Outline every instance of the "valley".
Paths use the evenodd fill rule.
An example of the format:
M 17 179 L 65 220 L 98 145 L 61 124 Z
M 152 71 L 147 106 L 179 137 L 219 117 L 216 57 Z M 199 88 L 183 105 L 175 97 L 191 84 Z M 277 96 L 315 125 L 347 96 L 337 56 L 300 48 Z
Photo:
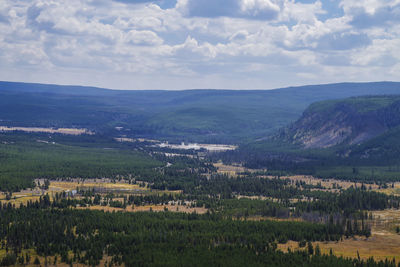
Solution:
M 66 1 L 44 0 L 0 0 L 0 266 L 29 267 L 244 267 L 400 267 L 400 0 L 370 1 L 340 0 L 81 0 Z
M 39 107 L 29 112 L 29 102 L 18 102 L 25 114 L 3 112 L 0 136 L 0 263 L 5 266 L 9 262 L 31 265 L 36 262 L 58 265 L 84 266 L 89 265 L 127 266 L 146 265 L 192 265 L 195 258 L 207 264 L 250 264 L 255 266 L 289 261 L 296 265 L 322 262 L 329 266 L 354 266 L 387 264 L 395 266 L 391 259 L 400 260 L 399 242 L 400 212 L 400 159 L 397 154 L 399 145 L 398 97 L 385 95 L 361 96 L 340 99 L 336 97 L 358 94 L 358 86 L 349 85 L 349 92 L 343 89 L 331 94 L 326 92 L 338 85 L 328 85 L 324 94 L 314 97 L 324 101 L 309 104 L 303 97 L 289 99 L 293 89 L 280 89 L 274 92 L 191 91 L 175 92 L 118 92 L 96 89 L 82 90 L 66 87 L 58 94 L 47 94 L 45 87 L 38 86 L 34 91 L 20 92 L 27 98 L 40 98 Z M 379 84 L 366 85 L 365 92 L 383 92 L 394 93 L 397 85 Z M 47 100 L 59 101 L 60 109 L 56 117 L 49 116 Z M 294 107 L 290 116 L 272 103 L 271 98 Z M 6 89 L 0 91 L 8 99 L 19 91 Z M 306 95 L 316 88 L 297 88 Z

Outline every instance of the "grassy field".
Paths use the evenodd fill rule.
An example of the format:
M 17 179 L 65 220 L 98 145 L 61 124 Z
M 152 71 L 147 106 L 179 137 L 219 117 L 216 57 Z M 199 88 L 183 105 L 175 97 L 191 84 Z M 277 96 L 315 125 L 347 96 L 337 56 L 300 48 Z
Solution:
M 400 182 L 395 182 L 397 183 L 394 183 L 387 188 L 376 189 L 377 193 L 378 192 L 384 193 L 389 195 L 400 196 Z
M 46 266 L 50 267 L 54 266 L 59 267 L 69 267 L 72 265 L 60 261 L 61 257 L 57 254 L 57 259 L 55 263 L 55 258 L 56 256 L 49 256 L 45 258 L 45 257 L 38 255 L 34 249 L 23 249 L 22 252 L 25 256 L 25 254 L 29 254 L 31 258 L 30 262 L 31 263 L 22 265 L 18 264 L 14 265 L 17 266 L 26 266 L 28 267 L 33 266 L 37 267 L 38 266 Z M 104 257 L 100 262 L 99 266 L 106 266 L 107 262 L 111 261 L 111 257 L 104 255 Z M 6 254 L 6 250 L 4 249 L 0 249 L 0 258 L 4 257 Z M 84 267 L 88 265 L 86 265 L 79 263 L 74 263 L 73 266 L 76 267 Z M 36 257 L 38 258 L 41 264 L 37 265 L 33 264 L 33 261 L 34 263 Z M 73 257 L 73 253 L 71 251 L 68 256 Z
M 37 201 L 43 194 L 49 194 L 51 200 L 56 193 L 65 192 L 70 192 L 79 188 L 84 190 L 101 189 L 108 193 L 112 193 L 127 196 L 131 194 L 140 195 L 151 195 L 174 194 L 178 194 L 182 193 L 181 191 L 161 190 L 154 190 L 147 187 L 142 187 L 137 184 L 130 184 L 123 181 L 116 182 L 112 182 L 108 179 L 90 179 L 83 181 L 77 179 L 74 181 L 50 181 L 50 185 L 48 190 L 43 190 L 37 187 L 33 189 L 23 190 L 22 191 L 13 193 L 10 200 L 6 200 L 6 194 L 0 191 L 0 201 L 3 203 L 10 203 L 18 206 L 22 204 L 26 205 L 30 201 Z M 81 209 L 102 210 L 111 212 L 116 211 L 134 212 L 145 211 L 165 211 L 191 213 L 195 212 L 199 214 L 203 214 L 207 212 L 207 209 L 200 207 L 190 207 L 189 205 L 175 204 L 171 204 L 164 205 L 154 205 L 134 206 L 130 205 L 125 208 L 126 209 L 107 206 L 94 205 L 89 207 L 84 207 Z M 123 198 L 118 198 L 118 197 L 113 200 L 123 202 Z M 81 199 L 81 196 L 72 197 L 72 198 Z M 37 180 L 40 184 L 44 181 Z M 106 193 L 102 193 L 101 195 L 106 195 Z
M 298 182 L 303 182 L 309 185 L 313 185 L 315 186 L 320 185 L 324 190 L 337 191 L 334 187 L 338 188 L 347 189 L 351 187 L 361 187 L 364 183 L 336 179 L 332 178 L 328 179 L 322 179 L 314 177 L 310 175 L 291 175 L 289 176 L 280 176 L 280 179 L 288 179 L 295 183 Z M 267 170 L 259 170 L 249 169 L 242 166 L 230 165 L 225 164 L 221 163 L 216 163 L 212 164 L 217 168 L 217 173 L 227 175 L 233 177 L 237 177 L 241 175 L 239 174 L 245 172 L 254 173 L 261 172 Z M 379 189 L 379 186 L 376 184 L 366 184 L 367 187 L 380 192 L 384 192 L 388 194 L 392 194 L 395 193 L 400 194 L 400 183 L 394 183 L 395 187 L 396 188 Z M 275 179 L 277 176 L 267 175 L 261 175 L 259 176 L 268 179 Z
M 314 247 L 318 244 L 322 253 L 329 254 L 331 248 L 335 255 L 339 256 L 355 258 L 359 256 L 363 259 L 367 259 L 373 256 L 375 260 L 396 259 L 396 263 L 400 261 L 400 235 L 395 232 L 395 227 L 400 225 L 400 210 L 392 210 L 374 211 L 373 214 L 371 237 L 367 238 L 363 237 L 356 237 L 337 242 L 313 242 Z M 297 242 L 290 241 L 285 244 L 279 244 L 278 248 L 285 252 L 289 248 L 293 250 L 300 249 Z
M 109 212 L 119 212 L 117 211 L 126 212 L 147 212 L 145 211 L 151 212 L 149 211 L 156 212 L 162 212 L 167 211 L 174 212 L 193 213 L 202 214 L 206 213 L 208 209 L 201 207 L 193 207 L 182 205 L 174 205 L 168 204 L 166 205 L 155 205 L 133 206 L 129 206 L 125 209 L 106 206 L 98 206 L 82 207 L 78 207 L 78 209 L 101 210 Z
M 156 160 L 151 157 L 146 153 L 124 149 L 107 149 L 103 147 L 94 148 L 90 147 L 81 147 L 79 143 L 73 146 L 49 143 L 36 142 L 29 139 L 25 136 L 18 139 L 11 136 L 0 134 L 0 153 L 0 191 L 18 191 L 22 188 L 28 188 L 32 186 L 32 180 L 39 178 L 46 178 L 51 179 L 76 177 L 81 178 L 86 178 L 109 177 L 114 178 L 121 175 L 137 175 L 150 172 L 154 168 L 163 166 L 163 163 Z
M 146 187 L 141 187 L 137 184 L 130 184 L 123 182 L 114 183 L 109 181 L 106 179 L 90 179 L 84 182 L 72 181 L 50 181 L 50 185 L 48 190 L 44 190 L 37 187 L 32 189 L 22 190 L 18 192 L 14 192 L 10 200 L 6 200 L 6 193 L 0 191 L 0 201 L 7 203 L 11 203 L 16 205 L 25 204 L 29 201 L 34 201 L 39 200 L 40 196 L 48 193 L 51 199 L 55 193 L 66 192 L 70 192 L 78 188 L 87 190 L 89 189 L 100 188 L 109 189 L 110 192 L 114 191 L 130 193 L 130 192 L 145 193 L 160 193 L 156 190 L 152 191 Z M 168 193 L 179 193 L 174 191 L 162 191 Z

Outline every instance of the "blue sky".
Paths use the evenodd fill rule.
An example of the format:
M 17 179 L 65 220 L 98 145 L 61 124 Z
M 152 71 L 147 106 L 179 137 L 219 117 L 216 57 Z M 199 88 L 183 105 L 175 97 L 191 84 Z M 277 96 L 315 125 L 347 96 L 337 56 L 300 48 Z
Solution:
M 167 0 L 0 0 L 0 80 L 48 83 L 88 85 L 120 89 L 180 89 L 203 88 L 248 89 L 267 89 L 297 85 L 352 81 L 378 81 L 385 80 L 400 81 L 400 0 L 329 0 L 323 1 L 301 0 Z

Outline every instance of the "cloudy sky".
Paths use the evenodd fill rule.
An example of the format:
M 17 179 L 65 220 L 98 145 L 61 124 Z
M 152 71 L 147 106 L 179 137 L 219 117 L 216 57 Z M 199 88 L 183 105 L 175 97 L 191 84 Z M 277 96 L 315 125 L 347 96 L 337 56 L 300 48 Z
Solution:
M 89 85 L 120 89 L 174 89 L 197 88 L 264 89 L 296 85 L 351 81 L 361 81 L 400 80 L 400 0 L 326 0 L 322 1 L 300 0 L 113 0 L 0 0 L 0 80 L 66 84 Z

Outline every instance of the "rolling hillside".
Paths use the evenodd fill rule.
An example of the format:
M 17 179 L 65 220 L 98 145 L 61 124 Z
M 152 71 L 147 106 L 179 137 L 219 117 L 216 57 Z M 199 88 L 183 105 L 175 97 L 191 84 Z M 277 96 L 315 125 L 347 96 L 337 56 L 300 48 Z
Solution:
M 384 95 L 382 96 L 367 96 L 317 102 L 310 105 L 298 120 L 268 138 L 264 138 L 241 146 L 238 151 L 228 152 L 220 156 L 226 163 L 239 162 L 250 168 L 266 168 L 273 174 L 302 174 L 313 175 L 326 178 L 331 177 L 346 179 L 371 181 L 375 180 L 390 181 L 400 181 L 400 95 Z
M 296 87 L 272 90 L 244 90 L 240 91 L 228 90 L 147 91 L 124 91 L 87 87 L 0 82 L 0 123 L 9 126 L 70 127 L 87 128 L 101 134 L 110 136 L 121 135 L 164 139 L 172 141 L 190 141 L 216 143 L 243 143 L 267 136 L 299 118 L 306 107 L 313 102 L 362 95 L 380 95 L 400 93 L 400 83 L 387 82 L 375 83 L 347 83 Z M 115 127 L 124 127 L 116 131 Z

